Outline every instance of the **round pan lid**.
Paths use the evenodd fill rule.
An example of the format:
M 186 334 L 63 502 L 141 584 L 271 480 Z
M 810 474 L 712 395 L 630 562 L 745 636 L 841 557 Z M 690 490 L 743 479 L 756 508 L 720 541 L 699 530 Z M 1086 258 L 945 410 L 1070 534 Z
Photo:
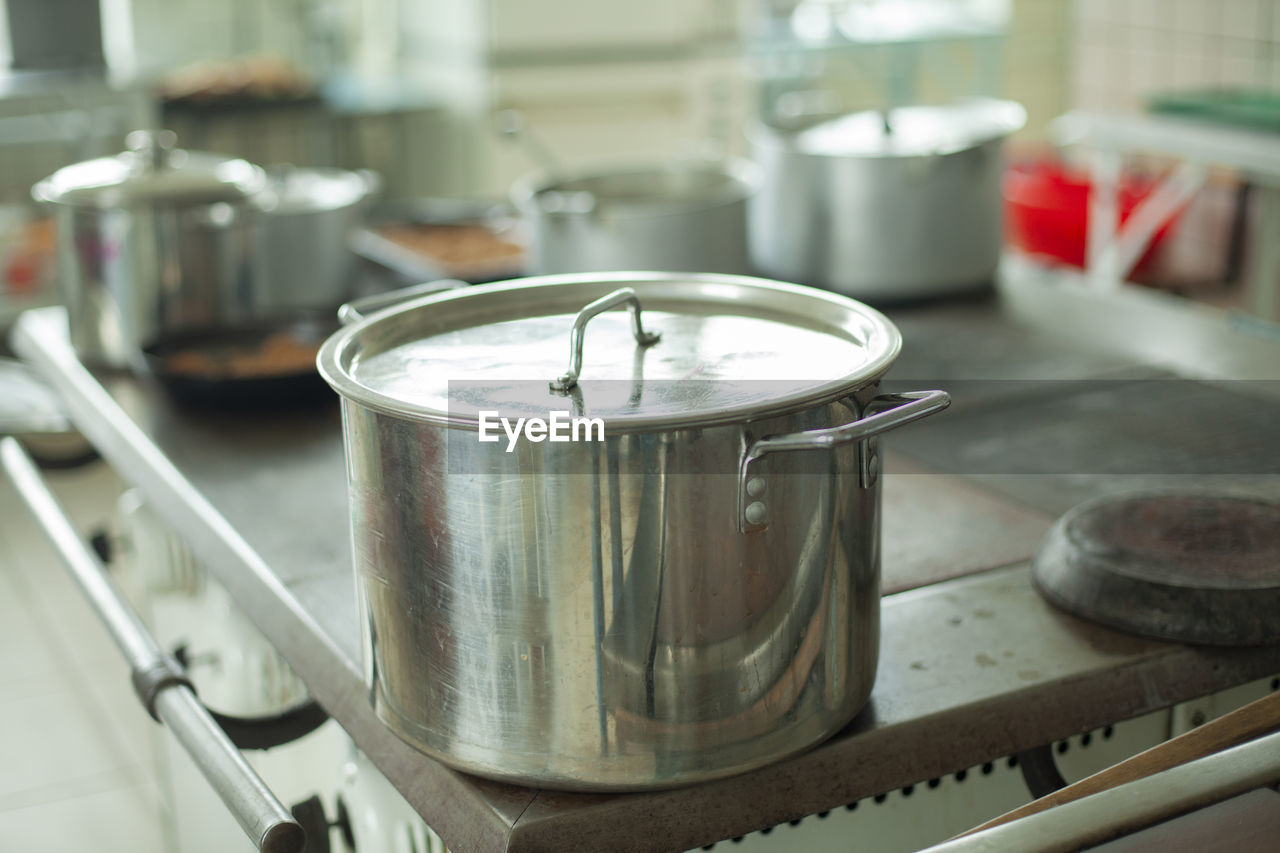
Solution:
M 784 145 L 803 154 L 827 157 L 900 158 L 944 155 L 966 150 L 995 139 L 1001 139 L 1021 129 L 1026 121 L 1025 109 L 1015 102 L 973 97 L 947 105 L 920 105 L 897 107 L 887 111 L 868 110 L 837 117 L 793 133 L 774 132 L 761 135 L 761 139 Z
M 134 131 L 125 140 L 130 150 L 117 155 L 90 160 L 66 166 L 34 186 L 32 193 L 37 201 L 81 207 L 112 208 L 143 204 L 194 205 L 242 201 L 261 190 L 266 183 L 262 169 L 244 160 L 175 148 L 176 137 L 171 131 Z
M 1101 497 L 1072 509 L 1054 524 L 1032 565 L 1036 587 L 1052 603 L 1082 617 L 1121 630 L 1180 642 L 1229 645 L 1280 643 L 1280 503 L 1226 494 L 1169 490 Z
M 343 397 L 375 410 L 450 426 L 475 427 L 481 411 L 497 411 L 501 417 L 544 417 L 553 410 L 602 419 L 607 431 L 707 426 L 793 411 L 842 397 L 885 372 L 900 351 L 900 333 L 883 315 L 860 303 L 826 291 L 742 276 L 634 272 L 536 277 L 433 294 L 372 315 L 330 337 L 317 360 L 321 374 Z M 655 342 L 637 342 L 632 310 L 605 310 L 585 321 L 580 375 L 567 391 L 552 388 L 571 363 L 571 330 L 582 308 L 625 288 L 634 293 L 644 334 L 660 336 Z

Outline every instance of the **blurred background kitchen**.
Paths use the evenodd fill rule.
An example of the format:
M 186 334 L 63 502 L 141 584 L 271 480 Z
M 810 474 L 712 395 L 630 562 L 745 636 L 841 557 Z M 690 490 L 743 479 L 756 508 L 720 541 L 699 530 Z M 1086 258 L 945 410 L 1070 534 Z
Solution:
M 758 119 L 774 124 L 871 108 L 950 103 L 976 94 L 1011 99 L 1026 108 L 1027 122 L 1006 147 L 1006 160 L 1020 166 L 1004 176 L 1006 235 L 1016 250 L 1061 268 L 1084 265 L 1088 149 L 1054 144 L 1103 138 L 1123 162 L 1113 167 L 1121 219 L 1190 153 L 1202 169 L 1175 181 L 1149 240 L 1126 270 L 1102 272 L 1256 314 L 1275 314 L 1274 297 L 1249 292 L 1275 278 L 1253 267 L 1275 259 L 1257 248 L 1261 228 L 1275 229 L 1274 206 L 1250 186 L 1278 179 L 1242 165 L 1238 131 L 1280 129 L 1280 4 L 1268 1 L 912 0 L 869 2 L 814 0 L 669 0 L 641 7 L 563 0 L 552 7 L 514 2 L 437 3 L 396 0 L 234 0 L 215 4 L 150 0 L 9 0 L 0 4 L 0 148 L 0 246 L 3 316 L 53 297 L 53 238 L 48 216 L 31 201 L 30 186 L 63 165 L 120 151 L 127 132 L 144 126 L 175 130 L 180 145 L 261 164 L 372 169 L 382 177 L 381 205 L 447 196 L 502 200 L 515 179 L 541 166 L 539 148 L 570 168 L 599 159 L 643 159 L 749 153 L 745 129 Z M 1140 125 L 1071 126 L 1054 120 L 1071 111 L 1130 117 L 1194 116 L 1223 133 L 1149 148 Z M 517 110 L 530 138 L 522 142 L 496 132 L 504 110 Z

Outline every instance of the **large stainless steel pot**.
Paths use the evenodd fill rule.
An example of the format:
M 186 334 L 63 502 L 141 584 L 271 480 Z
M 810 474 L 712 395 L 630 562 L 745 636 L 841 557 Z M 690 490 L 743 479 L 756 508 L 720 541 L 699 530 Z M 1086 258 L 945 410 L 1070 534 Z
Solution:
M 270 169 L 267 187 L 253 199 L 261 219 L 256 250 L 262 284 L 255 288 L 259 311 L 266 313 L 336 308 L 352 298 L 357 257 L 350 244 L 381 184 L 374 172 L 282 167 Z
M 118 367 L 137 365 L 141 348 L 163 333 L 186 327 L 204 327 L 233 322 L 252 311 L 253 288 L 254 218 L 250 198 L 264 187 L 264 172 L 246 161 L 174 148 L 174 134 L 138 131 L 128 136 L 129 152 L 67 166 L 33 187 L 34 199 L 51 204 L 56 210 L 58 265 L 62 296 L 67 307 L 71 340 L 79 356 L 88 363 Z
M 1002 141 L 1025 123 L 1025 111 L 1016 103 L 979 99 L 941 107 L 917 106 L 852 114 L 794 132 L 759 126 L 751 135 L 751 152 L 763 169 L 763 184 L 749 205 L 751 258 L 761 273 L 824 287 L 858 298 L 888 300 L 931 296 L 970 289 L 990 283 L 998 263 L 1002 242 L 1000 182 Z
M 757 166 L 744 160 L 678 160 L 658 164 L 607 167 L 554 176 L 531 176 L 514 184 L 511 199 L 531 227 L 530 270 L 539 274 L 627 270 L 653 270 L 735 273 L 750 272 L 747 244 L 746 204 L 760 182 Z
M 675 785 L 735 773 L 804 749 L 844 726 L 867 701 L 876 670 L 879 626 L 879 449 L 876 435 L 947 406 L 940 390 L 882 397 L 877 384 L 900 350 L 900 334 L 882 315 L 854 301 L 808 288 L 737 276 L 630 273 L 541 277 L 451 291 L 373 314 L 329 338 L 318 357 L 320 372 L 341 395 L 366 679 L 378 713 L 406 741 L 454 766 L 481 775 L 543 786 L 582 789 L 630 789 Z M 601 441 L 480 441 L 480 413 L 492 410 L 512 418 L 566 411 L 603 420 Z

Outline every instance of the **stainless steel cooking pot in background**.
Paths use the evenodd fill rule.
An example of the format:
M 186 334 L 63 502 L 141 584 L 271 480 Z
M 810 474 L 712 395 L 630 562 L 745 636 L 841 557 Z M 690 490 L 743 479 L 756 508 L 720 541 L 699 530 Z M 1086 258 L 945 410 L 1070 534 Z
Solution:
M 517 182 L 512 189 L 512 201 L 531 228 L 530 270 L 538 274 L 640 269 L 674 271 L 745 273 L 751 271 L 747 247 L 746 204 L 760 182 L 757 167 L 748 161 L 732 160 L 677 160 L 651 165 L 604 167 L 548 177 L 529 177 Z
M 900 335 L 887 318 L 859 303 L 824 291 L 746 277 L 655 272 L 540 277 L 450 291 L 372 313 L 329 338 L 318 357 L 320 372 L 342 397 L 355 563 L 366 676 L 377 713 L 406 741 L 454 766 L 480 775 L 548 787 L 621 790 L 669 786 L 733 774 L 802 750 L 843 727 L 866 702 L 875 677 L 879 632 L 879 434 L 947 406 L 941 390 L 882 396 L 877 383 L 899 353 Z M 555 413 L 601 420 L 596 440 L 555 440 Z M 513 441 L 492 420 L 550 419 Z
M 1002 242 L 1000 181 L 1002 140 L 1025 124 L 1025 110 L 1016 103 L 981 98 L 945 106 L 913 106 L 845 115 L 795 132 L 759 126 L 751 135 L 752 154 L 763 170 L 763 185 L 750 204 L 750 241 L 752 260 L 761 273 L 824 287 L 861 299 L 888 300 L 933 296 L 970 289 L 990 283 L 998 263 Z
M 367 170 L 305 169 L 286 166 L 269 169 L 267 187 L 253 198 L 261 220 L 255 248 L 261 282 L 255 289 L 258 310 L 263 313 L 333 309 L 352 298 L 357 257 L 350 244 L 381 184 L 376 174 Z
M 138 131 L 128 136 L 128 152 L 67 166 L 33 187 L 33 198 L 55 207 L 59 276 L 74 348 L 86 363 L 119 367 L 136 365 L 140 348 L 163 331 L 183 327 L 199 327 L 234 320 L 251 300 L 255 277 L 252 263 L 254 218 L 250 198 L 266 184 L 262 170 L 246 161 L 175 148 L 173 133 Z

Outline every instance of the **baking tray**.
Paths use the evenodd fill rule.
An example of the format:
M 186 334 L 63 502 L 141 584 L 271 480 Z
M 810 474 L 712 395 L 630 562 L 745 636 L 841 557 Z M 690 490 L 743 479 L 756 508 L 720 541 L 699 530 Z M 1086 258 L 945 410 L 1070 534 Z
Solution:
M 485 199 L 429 198 L 383 204 L 374 211 L 367 225 L 354 232 L 351 248 L 357 255 L 409 282 L 449 278 L 476 283 L 503 280 L 524 275 L 526 267 L 526 240 L 523 227 L 514 212 L 503 203 Z

